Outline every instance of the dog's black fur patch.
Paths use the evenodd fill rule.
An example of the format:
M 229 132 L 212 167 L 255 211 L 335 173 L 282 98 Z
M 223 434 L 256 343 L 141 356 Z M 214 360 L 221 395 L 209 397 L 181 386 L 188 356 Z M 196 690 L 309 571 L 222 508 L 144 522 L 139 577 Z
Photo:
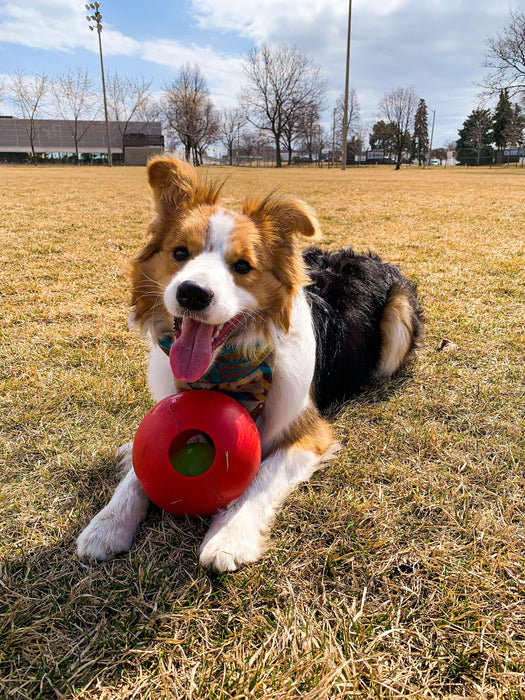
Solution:
M 379 366 L 381 347 L 380 322 L 390 294 L 396 289 L 403 292 L 411 305 L 413 330 L 411 349 L 415 347 L 422 333 L 422 314 L 417 300 L 415 287 L 403 277 L 398 267 L 384 262 L 375 254 L 358 254 L 349 247 L 333 252 L 324 251 L 318 248 L 309 248 L 303 255 L 312 284 L 306 287 L 306 294 L 312 313 L 317 343 L 314 397 L 317 406 L 322 410 L 337 401 L 342 401 L 354 394 L 371 380 Z

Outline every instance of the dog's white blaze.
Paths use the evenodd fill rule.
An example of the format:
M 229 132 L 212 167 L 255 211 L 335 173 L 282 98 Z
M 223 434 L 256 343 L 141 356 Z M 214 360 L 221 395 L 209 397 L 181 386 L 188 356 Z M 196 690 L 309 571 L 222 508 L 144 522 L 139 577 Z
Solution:
M 208 223 L 208 233 L 206 249 L 218 252 L 221 256 L 225 261 L 227 249 L 231 239 L 231 234 L 235 225 L 235 219 L 220 208 L 219 211 L 210 217 Z

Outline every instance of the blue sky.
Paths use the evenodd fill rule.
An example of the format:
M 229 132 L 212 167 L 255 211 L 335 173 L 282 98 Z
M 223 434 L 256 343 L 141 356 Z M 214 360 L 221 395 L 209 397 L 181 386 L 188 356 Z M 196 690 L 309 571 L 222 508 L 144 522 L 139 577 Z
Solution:
M 242 86 L 242 55 L 256 42 L 291 43 L 308 52 L 324 71 L 329 84 L 325 122 L 330 122 L 329 115 L 336 99 L 343 92 L 348 0 L 141 0 L 102 0 L 104 58 L 107 70 L 152 78 L 154 90 L 161 91 L 164 84 L 174 78 L 182 62 L 198 63 L 207 79 L 213 101 L 218 107 L 234 104 Z M 351 85 L 357 90 L 363 123 L 369 128 L 378 117 L 377 104 L 382 95 L 393 88 L 414 86 L 416 92 L 436 112 L 435 147 L 457 138 L 457 130 L 469 112 L 478 104 L 487 37 L 499 33 L 508 21 L 509 7 L 522 10 L 524 2 L 507 3 L 503 0 L 353 0 L 351 64 Z M 76 0 L 0 0 L 0 73 L 7 76 L 20 69 L 30 76 L 33 72 L 64 73 L 70 68 L 87 67 L 98 81 L 100 73 L 96 32 L 89 32 L 84 3 Z M 10 112 L 5 105 L 0 107 L 3 113 Z

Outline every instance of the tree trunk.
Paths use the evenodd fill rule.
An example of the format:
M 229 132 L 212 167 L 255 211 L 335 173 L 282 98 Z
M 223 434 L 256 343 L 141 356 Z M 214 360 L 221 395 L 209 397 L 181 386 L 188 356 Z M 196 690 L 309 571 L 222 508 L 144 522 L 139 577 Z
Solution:
M 396 154 L 396 162 L 395 171 L 400 170 L 401 166 L 402 156 L 402 150 L 398 150 Z
M 275 136 L 276 150 L 276 167 L 281 169 L 282 165 L 281 154 L 280 139 L 279 137 Z

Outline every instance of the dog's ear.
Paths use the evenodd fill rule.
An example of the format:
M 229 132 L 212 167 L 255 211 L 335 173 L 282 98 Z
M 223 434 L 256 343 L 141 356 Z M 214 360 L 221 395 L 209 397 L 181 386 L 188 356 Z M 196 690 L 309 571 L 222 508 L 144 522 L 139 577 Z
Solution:
M 285 333 L 289 330 L 293 300 L 300 287 L 306 285 L 309 281 L 300 251 L 298 234 L 310 237 L 319 232 L 319 223 L 312 209 L 302 201 L 281 199 L 271 195 L 263 200 L 249 200 L 244 204 L 243 214 L 251 219 L 262 234 L 266 255 L 271 258 L 272 278 L 271 286 L 274 296 L 268 312 L 277 327 Z
M 198 178 L 195 168 L 191 164 L 173 157 L 155 156 L 148 161 L 147 174 L 159 215 L 164 216 L 175 213 L 182 208 L 190 208 L 202 204 L 216 204 L 222 186 L 211 183 L 202 183 Z
M 263 230 L 270 226 L 273 231 L 284 235 L 296 233 L 309 237 L 316 235 L 320 232 L 320 225 L 314 212 L 307 204 L 300 200 L 294 200 L 278 199 L 271 195 L 263 200 L 256 200 L 252 199 L 245 202 L 243 208 L 243 213 L 251 219 Z

